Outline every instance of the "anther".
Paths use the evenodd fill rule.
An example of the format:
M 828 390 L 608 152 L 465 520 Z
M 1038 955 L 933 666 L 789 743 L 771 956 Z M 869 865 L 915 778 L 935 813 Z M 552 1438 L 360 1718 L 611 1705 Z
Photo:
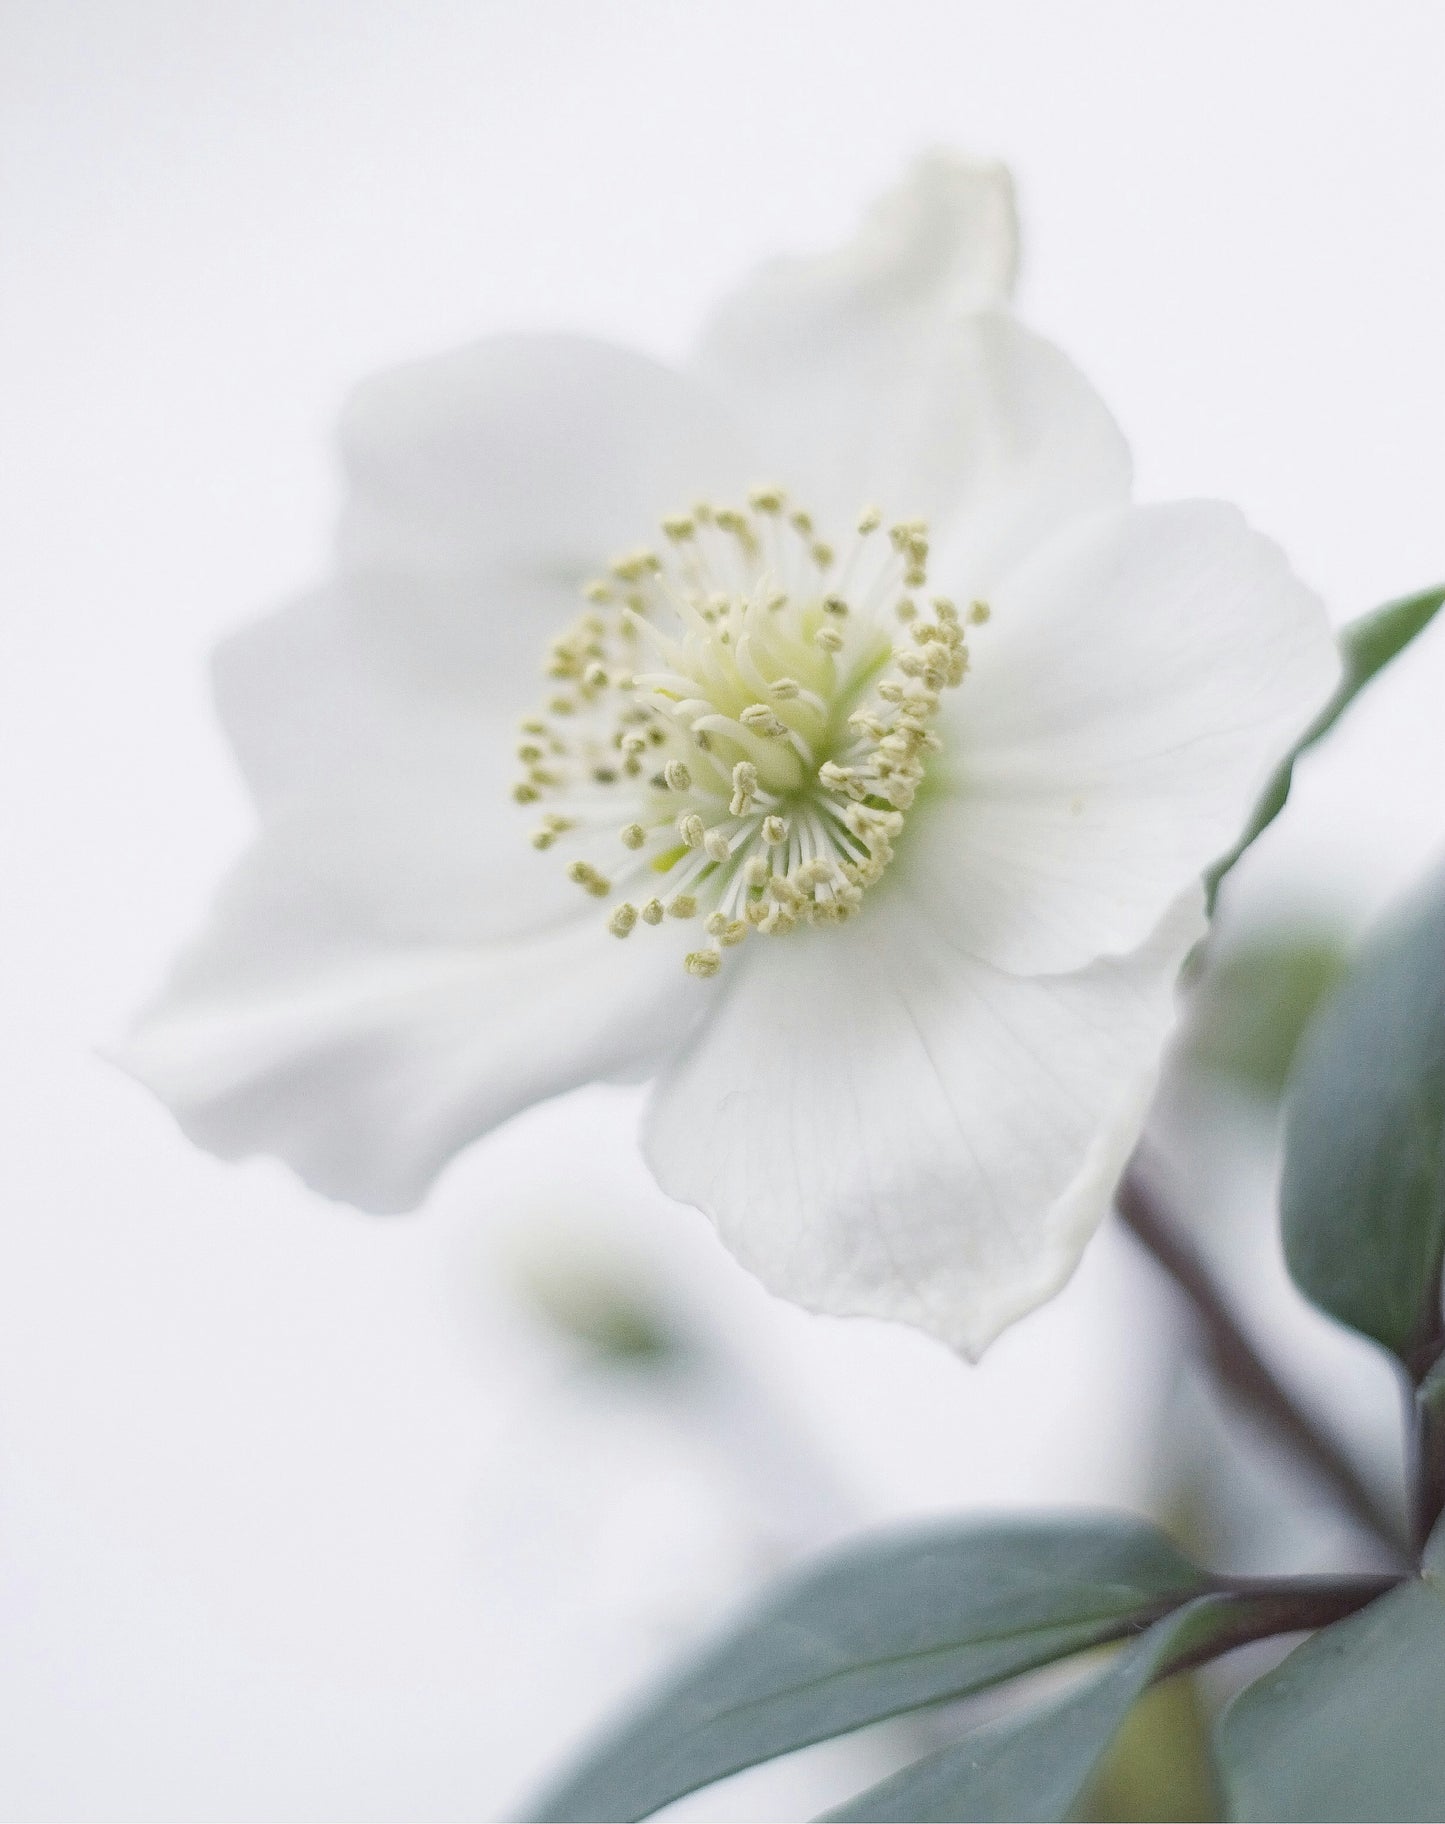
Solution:
M 758 775 L 756 766 L 746 760 L 735 763 L 732 774 L 733 793 L 730 803 L 730 813 L 735 816 L 746 815 L 758 790 Z
M 789 732 L 787 726 L 766 704 L 754 703 L 744 708 L 738 718 L 742 725 L 753 732 L 768 738 L 781 738 Z
M 684 960 L 684 966 L 688 973 L 699 978 L 709 978 L 715 976 L 721 968 L 721 952 L 713 947 L 702 950 L 688 953 Z
M 568 867 L 568 877 L 594 897 L 604 897 L 611 892 L 611 882 L 594 867 L 585 861 L 575 861 Z
M 696 813 L 688 813 L 678 819 L 677 826 L 678 832 L 687 847 L 695 849 L 702 846 L 707 832 L 701 816 Z
M 714 862 L 723 863 L 729 859 L 731 851 L 727 838 L 717 831 L 710 831 L 704 839 L 703 846 L 706 853 Z
M 664 774 L 667 786 L 673 791 L 680 793 L 689 790 L 692 784 L 692 776 L 686 765 L 679 760 L 671 760 L 665 765 Z
M 646 839 L 646 833 L 644 827 L 639 823 L 633 822 L 624 826 L 620 833 L 620 839 L 628 849 L 635 850 L 644 846 Z
M 776 814 L 765 817 L 760 828 L 764 842 L 771 846 L 779 846 L 787 840 L 789 831 L 787 821 Z
M 667 914 L 678 919 L 689 919 L 697 914 L 697 900 L 692 894 L 676 894 L 666 906 Z
M 609 932 L 620 938 L 626 937 L 633 929 L 639 916 L 637 907 L 629 902 L 623 902 L 615 908 L 608 922 Z
M 644 923 L 654 927 L 662 922 L 665 910 L 662 901 L 655 896 L 647 900 L 641 908 L 640 915 Z

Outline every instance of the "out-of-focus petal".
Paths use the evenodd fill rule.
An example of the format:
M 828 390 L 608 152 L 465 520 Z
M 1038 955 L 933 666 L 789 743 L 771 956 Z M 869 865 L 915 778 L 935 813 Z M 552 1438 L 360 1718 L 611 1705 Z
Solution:
M 926 516 L 935 529 L 969 517 L 970 558 L 978 560 L 1017 527 L 1024 489 L 1041 502 L 1046 520 L 1128 496 L 1128 453 L 1106 409 L 1065 359 L 1000 311 L 1011 286 L 1017 250 L 1011 183 L 1002 167 L 934 157 L 921 163 L 903 185 L 875 205 L 854 241 L 831 255 L 770 265 L 718 312 L 701 344 L 696 365 L 757 443 L 770 471 L 838 537 L 862 508 L 875 501 L 892 517 Z
M 191 1139 L 226 1157 L 277 1154 L 320 1191 L 377 1212 L 411 1208 L 455 1152 L 520 1109 L 594 1078 L 630 1078 L 653 1069 L 710 1003 L 710 988 L 685 976 L 679 958 L 687 936 L 674 926 L 622 943 L 607 931 L 604 911 L 510 830 L 517 852 L 498 853 L 505 817 L 443 788 L 424 798 L 369 789 L 350 799 L 297 805 L 273 820 L 221 895 L 210 925 L 123 1047 L 119 1061 L 167 1102 Z
M 701 387 L 646 356 L 581 337 L 497 337 L 380 375 L 357 388 L 343 416 L 341 443 L 349 490 L 338 541 L 345 600 L 373 641 L 444 687 L 507 703 L 532 689 L 536 659 L 547 638 L 578 611 L 580 585 L 620 552 L 655 537 L 659 516 L 686 508 L 699 494 L 736 498 L 752 473 L 737 427 Z
M 888 892 L 840 930 L 802 932 L 751 947 L 701 1037 L 662 1073 L 645 1129 L 648 1156 L 665 1190 L 709 1213 L 729 1249 L 773 1291 L 817 1311 L 908 1321 L 975 1358 L 1001 1330 L 1059 1290 L 1101 1218 L 1140 1129 L 1172 1015 L 1178 967 L 1205 927 L 1198 888 L 1172 909 L 1139 953 L 1066 976 L 1021 980 L 970 959 L 900 892 Z
M 447 795 L 470 788 L 484 800 L 495 800 L 514 768 L 514 715 L 528 703 L 525 693 L 507 706 L 508 716 L 431 678 L 422 651 L 386 650 L 364 636 L 351 612 L 344 582 L 335 582 L 237 631 L 221 643 L 213 657 L 213 685 L 219 714 L 248 783 L 263 812 L 291 801 L 358 785 L 363 778 L 375 779 L 389 793 L 410 781 L 421 800 L 434 785 Z M 534 679 L 541 673 L 532 653 Z
M 974 668 L 948 706 L 944 749 L 897 863 L 962 948 L 999 967 L 1023 973 L 1055 973 L 1137 948 L 1173 901 L 1236 837 L 1275 763 L 1327 699 L 1339 676 L 1339 655 L 1321 602 L 1292 573 L 1279 549 L 1225 505 L 1198 501 L 1096 516 L 1054 540 L 996 590 L 991 621 L 971 636 Z

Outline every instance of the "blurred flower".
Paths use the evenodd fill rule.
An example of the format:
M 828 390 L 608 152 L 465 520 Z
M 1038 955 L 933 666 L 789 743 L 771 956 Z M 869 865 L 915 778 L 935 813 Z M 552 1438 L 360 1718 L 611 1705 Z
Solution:
M 340 433 L 349 483 L 335 574 L 312 595 L 224 645 L 216 663 L 220 707 L 263 814 L 261 835 L 126 1054 L 198 1142 L 226 1155 L 277 1152 L 322 1191 L 379 1211 L 412 1206 L 459 1148 L 525 1106 L 589 1080 L 654 1078 L 645 1147 L 664 1188 L 710 1213 L 729 1248 L 773 1289 L 815 1309 L 904 1319 L 972 1354 L 1063 1283 L 1100 1217 L 1143 1121 L 1183 959 L 1204 928 L 1199 873 L 1235 837 L 1270 766 L 1328 695 L 1338 668 L 1322 610 L 1271 546 L 1222 504 L 1131 507 L 1129 453 L 1105 408 L 1068 361 L 1008 314 L 1016 250 L 1011 184 L 1001 167 L 926 160 L 839 253 L 768 267 L 718 311 L 686 373 L 578 338 L 499 338 L 371 380 L 352 399 Z

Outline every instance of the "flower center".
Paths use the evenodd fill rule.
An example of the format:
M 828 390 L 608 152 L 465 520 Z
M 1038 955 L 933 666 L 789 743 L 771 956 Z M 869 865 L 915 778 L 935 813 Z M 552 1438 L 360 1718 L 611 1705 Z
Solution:
M 960 614 L 952 602 L 936 597 L 923 608 L 913 594 L 927 585 L 928 538 L 923 521 L 900 521 L 881 538 L 882 515 L 869 509 L 841 563 L 805 511 L 790 509 L 780 489 L 759 489 L 744 510 L 702 504 L 662 523 L 662 547 L 631 552 L 585 590 L 589 608 L 550 646 L 547 675 L 555 687 L 544 709 L 521 724 L 519 803 L 548 807 L 531 840 L 539 849 L 568 848 L 570 877 L 597 899 L 617 897 L 607 922 L 618 938 L 668 917 L 703 919 L 711 943 L 686 955 L 686 968 L 699 977 L 717 973 L 725 950 L 755 932 L 770 936 L 846 918 L 885 871 L 940 737 L 932 727 L 943 691 L 960 684 L 969 663 Z M 975 602 L 968 619 L 983 622 L 989 610 Z

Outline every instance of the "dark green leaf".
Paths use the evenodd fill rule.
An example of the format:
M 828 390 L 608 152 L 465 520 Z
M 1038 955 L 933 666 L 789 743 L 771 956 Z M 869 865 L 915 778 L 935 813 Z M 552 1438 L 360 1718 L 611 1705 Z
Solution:
M 1249 1609 L 1248 1599 L 1209 1595 L 1163 1619 L 1117 1655 L 1107 1669 L 1055 1701 L 977 1729 L 964 1740 L 909 1767 L 827 1816 L 837 1821 L 928 1820 L 1064 1820 L 1070 1816 L 1136 1701 L 1151 1683 L 1171 1666 L 1207 1654 L 1216 1643 L 1235 1644 L 1241 1614 Z
M 1445 1256 L 1445 878 L 1441 878 L 1366 946 L 1357 965 L 1304 1038 L 1288 1096 L 1281 1200 L 1286 1254 L 1294 1282 L 1321 1308 L 1418 1366 L 1417 1356 L 1440 1332 L 1441 1258 Z
M 1140 1521 L 1109 1516 L 1049 1521 L 947 1525 L 864 1541 L 795 1578 L 589 1756 L 532 1810 L 537 1820 L 634 1820 L 728 1773 L 891 1715 L 960 1695 L 1131 1632 L 1207 1588 L 1206 1579 L 1157 1532 Z
M 1220 1731 L 1220 1767 L 1236 1818 L 1247 1820 L 1445 1820 L 1445 1548 L 1437 1531 L 1422 1578 L 1401 1585 L 1349 1618 L 1326 1628 L 1299 1647 L 1273 1672 L 1245 1691 L 1226 1715 Z
M 1437 587 L 1389 604 L 1353 622 L 1341 632 L 1340 643 L 1345 672 L 1331 700 L 1280 765 L 1266 787 L 1238 844 L 1205 876 L 1211 911 L 1221 882 L 1252 843 L 1278 815 L 1289 798 L 1295 761 L 1332 728 L 1357 694 L 1393 658 L 1428 625 L 1445 601 L 1445 587 Z

